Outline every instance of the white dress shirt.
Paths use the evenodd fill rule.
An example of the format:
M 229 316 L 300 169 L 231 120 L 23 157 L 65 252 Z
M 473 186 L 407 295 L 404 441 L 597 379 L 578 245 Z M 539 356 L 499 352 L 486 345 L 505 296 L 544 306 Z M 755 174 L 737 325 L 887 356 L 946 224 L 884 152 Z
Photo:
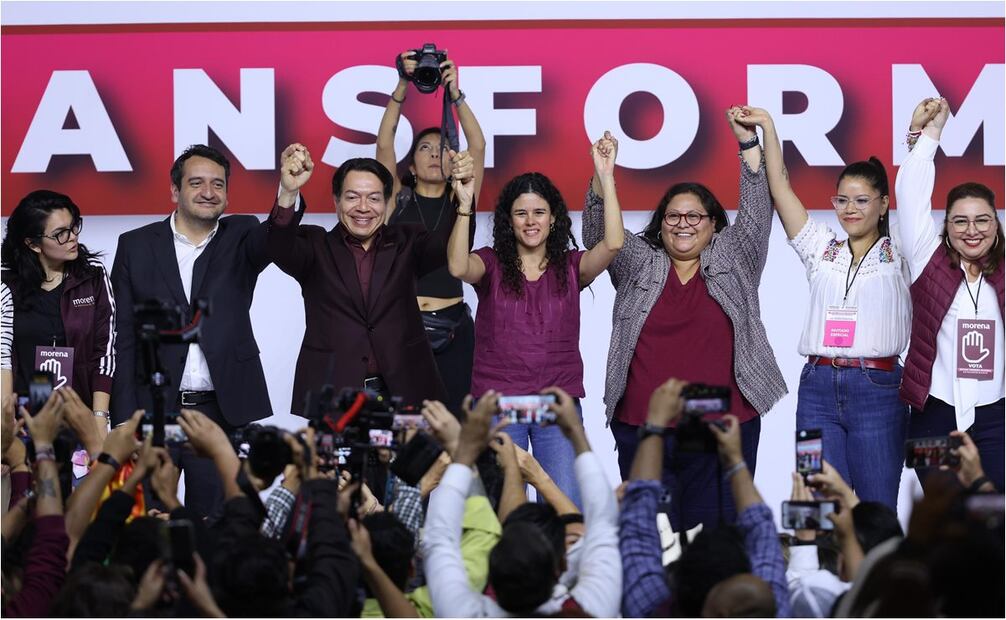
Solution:
M 216 234 L 219 226 L 219 221 L 204 240 L 198 244 L 194 244 L 182 233 L 177 228 L 175 222 L 177 210 L 169 220 L 172 232 L 176 258 L 183 288 L 186 297 L 192 302 L 192 289 L 193 269 L 196 261 Z M 198 344 L 192 343 L 189 348 L 179 385 L 179 391 L 210 391 L 214 389 L 208 366 L 205 357 Z
M 622 584 L 621 558 L 618 543 L 618 505 L 599 460 L 593 452 L 579 454 L 573 464 L 584 505 L 585 534 L 582 538 L 577 579 L 572 588 L 559 582 L 555 585 L 551 597 L 536 610 L 536 614 L 547 616 L 559 612 L 564 601 L 571 596 L 589 615 L 596 617 L 617 617 L 620 611 Z M 452 464 L 447 469 L 440 483 L 430 496 L 422 545 L 425 573 L 434 611 L 437 617 L 509 617 L 509 613 L 490 598 L 471 589 L 461 554 L 460 542 L 465 501 L 472 483 L 472 470 L 460 464 Z
M 1003 353 L 1004 339 L 1004 325 L 995 290 L 985 281 L 978 292 L 977 281 L 973 282 L 969 294 L 967 273 L 959 287 L 937 335 L 937 352 L 933 368 L 929 394 L 955 406 L 958 430 L 965 431 L 973 425 L 976 407 L 996 402 L 1003 397 L 1004 373 Z M 935 180 L 934 156 L 939 143 L 923 133 L 902 164 L 897 176 L 896 189 L 900 235 L 907 257 L 913 282 L 920 276 L 941 242 L 941 230 L 936 224 L 932 216 L 931 198 Z M 976 319 L 995 321 L 995 362 L 992 380 L 981 381 L 969 378 L 957 378 L 956 367 L 957 353 L 957 319 Z M 977 290 L 979 296 L 977 314 L 972 299 Z
M 789 242 L 806 267 L 810 290 L 809 308 L 798 348 L 800 355 L 851 358 L 873 358 L 898 356 L 907 348 L 911 332 L 912 306 L 908 284 L 908 268 L 895 243 L 888 237 L 882 237 L 861 260 L 859 267 L 850 269 L 852 258 L 848 240 L 837 241 L 835 233 L 826 225 L 809 218 L 798 234 Z M 824 346 L 826 310 L 830 307 L 856 308 L 858 312 L 853 344 L 849 347 Z M 846 298 L 846 280 L 851 284 Z

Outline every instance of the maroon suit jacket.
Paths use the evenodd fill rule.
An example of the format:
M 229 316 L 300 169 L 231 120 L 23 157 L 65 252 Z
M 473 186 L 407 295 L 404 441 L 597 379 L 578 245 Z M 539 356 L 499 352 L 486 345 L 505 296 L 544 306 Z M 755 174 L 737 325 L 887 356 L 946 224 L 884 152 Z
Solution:
M 450 221 L 439 227 L 440 233 L 428 233 L 421 224 L 398 224 L 385 227 L 376 246 L 370 248 L 376 253 L 368 300 L 365 304 L 352 253 L 346 243 L 339 225 L 328 231 L 319 226 L 299 224 L 305 210 L 302 196 L 300 211 L 274 206 L 269 218 L 268 249 L 271 260 L 300 283 L 304 300 L 306 328 L 296 367 L 291 412 L 303 416 L 307 391 L 317 394 L 324 385 L 330 384 L 338 391 L 345 387 L 362 388 L 367 372 L 367 349 L 372 350 L 391 395 L 402 397 L 404 403 L 419 405 L 425 399 L 445 401 L 446 395 L 425 331 L 416 299 L 416 278 L 446 264 L 446 244 L 456 213 L 450 212 Z

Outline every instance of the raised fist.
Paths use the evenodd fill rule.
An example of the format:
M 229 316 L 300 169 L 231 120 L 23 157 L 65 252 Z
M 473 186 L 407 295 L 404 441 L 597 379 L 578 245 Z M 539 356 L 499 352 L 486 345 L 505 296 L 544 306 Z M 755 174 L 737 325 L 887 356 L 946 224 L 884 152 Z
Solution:
M 613 176 L 618 146 L 617 141 L 607 129 L 602 137 L 591 146 L 591 152 L 596 174 L 598 178 L 611 177 Z
M 474 165 L 470 154 L 466 151 L 459 153 L 449 150 L 448 154 L 450 158 L 451 165 L 452 187 L 459 201 L 459 206 L 463 207 L 467 210 L 474 200 Z
M 921 131 L 935 115 L 939 110 L 939 99 L 933 98 L 926 98 L 919 103 L 913 112 L 912 118 L 910 126 L 910 131 Z
M 744 142 L 749 140 L 756 135 L 754 129 L 743 124 L 739 121 L 743 116 L 743 110 L 741 106 L 733 106 L 726 111 L 726 116 L 729 124 L 735 135 L 736 139 L 740 142 Z
M 282 151 L 280 164 L 282 189 L 288 192 L 295 192 L 300 190 L 310 178 L 314 165 L 307 148 L 301 144 L 295 142 Z
M 949 103 L 944 97 L 937 100 L 938 107 L 935 113 L 926 125 L 942 131 L 948 119 L 950 112 Z
M 769 113 L 764 109 L 748 106 L 740 106 L 741 113 L 736 117 L 736 121 L 748 127 L 756 126 L 763 127 L 772 123 L 773 121 Z

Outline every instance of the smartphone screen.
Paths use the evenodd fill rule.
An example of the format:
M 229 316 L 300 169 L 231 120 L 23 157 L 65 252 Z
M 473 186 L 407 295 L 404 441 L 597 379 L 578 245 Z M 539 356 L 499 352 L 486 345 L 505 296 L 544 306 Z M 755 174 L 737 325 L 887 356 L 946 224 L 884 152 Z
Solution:
M 393 447 L 394 433 L 391 429 L 369 429 L 369 440 L 370 446 L 377 447 Z
M 729 412 L 731 408 L 731 391 L 729 387 L 721 386 L 713 386 L 701 384 L 693 384 L 686 386 L 682 391 L 683 407 L 685 414 L 724 414 Z M 721 416 L 707 417 L 703 416 L 704 421 L 713 421 Z
M 38 413 L 48 400 L 52 393 L 54 382 L 54 378 L 53 373 L 37 371 L 32 374 L 31 382 L 29 388 L 28 402 L 26 408 L 33 415 Z
M 827 518 L 829 514 L 836 512 L 835 501 L 783 501 L 782 506 L 782 526 L 786 529 L 802 529 L 828 531 L 835 529 L 831 520 Z
M 796 471 L 805 477 L 811 474 L 822 473 L 823 451 L 822 433 L 820 429 L 805 429 L 796 432 Z
M 908 439 L 905 444 L 905 467 L 910 468 L 919 468 L 938 467 L 942 465 L 952 466 L 959 464 L 959 458 L 950 453 L 950 449 L 960 447 L 961 443 L 960 437 L 954 436 L 939 436 L 935 437 Z
M 428 429 L 428 424 L 421 414 L 394 414 L 392 428 L 394 430 L 398 430 L 414 428 L 419 429 Z
M 195 549 L 195 539 L 194 526 L 190 520 L 169 520 L 162 525 L 162 557 L 176 568 L 185 572 L 190 576 L 194 575 L 195 569 L 194 553 Z
M 554 394 L 537 394 L 538 395 L 503 396 L 499 398 L 500 419 L 509 419 L 512 424 L 540 424 L 553 423 L 556 419 L 555 414 L 548 409 L 549 405 L 556 403 L 556 398 Z

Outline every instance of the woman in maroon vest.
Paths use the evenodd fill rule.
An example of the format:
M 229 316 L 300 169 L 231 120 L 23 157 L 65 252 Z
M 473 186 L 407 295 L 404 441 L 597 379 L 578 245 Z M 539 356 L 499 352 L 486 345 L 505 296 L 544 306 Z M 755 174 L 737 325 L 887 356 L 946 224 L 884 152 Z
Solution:
M 927 99 L 919 104 L 914 112 L 908 140 L 911 151 L 900 168 L 896 184 L 900 237 L 912 276 L 913 321 L 909 352 L 904 371 L 900 396 L 913 407 L 908 431 L 911 438 L 945 436 L 952 431 L 968 432 L 980 452 L 982 467 L 998 490 L 1003 491 L 1004 465 L 1003 332 L 1004 299 L 1003 231 L 994 206 L 994 192 L 979 183 L 964 183 L 949 190 L 942 230 L 931 217 L 931 197 L 935 176 L 934 157 L 944 125 L 949 117 L 949 106 L 945 99 Z M 979 475 L 971 484 L 976 489 L 988 481 Z M 925 484 L 926 470 L 919 469 L 920 480 Z

